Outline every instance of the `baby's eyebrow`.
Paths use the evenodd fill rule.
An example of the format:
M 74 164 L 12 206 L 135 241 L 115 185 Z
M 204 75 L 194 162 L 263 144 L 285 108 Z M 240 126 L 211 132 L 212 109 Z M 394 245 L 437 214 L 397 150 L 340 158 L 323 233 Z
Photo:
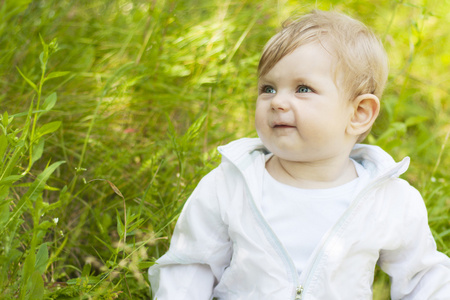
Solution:
M 314 86 L 318 84 L 320 82 L 316 79 L 315 79 L 313 75 L 309 74 L 304 74 L 306 75 L 300 74 L 296 75 L 298 76 L 294 75 L 288 79 L 287 78 L 289 84 L 298 85 Z M 277 76 L 271 76 L 266 74 L 258 78 L 258 85 L 275 85 L 280 79 L 277 78 Z
M 268 84 L 272 85 L 273 83 L 273 81 L 264 76 L 262 78 L 261 76 L 258 80 L 258 85 Z
M 308 85 L 310 84 L 312 85 L 313 83 L 310 78 L 300 77 L 296 77 L 292 78 L 293 83 L 294 82 L 297 82 Z

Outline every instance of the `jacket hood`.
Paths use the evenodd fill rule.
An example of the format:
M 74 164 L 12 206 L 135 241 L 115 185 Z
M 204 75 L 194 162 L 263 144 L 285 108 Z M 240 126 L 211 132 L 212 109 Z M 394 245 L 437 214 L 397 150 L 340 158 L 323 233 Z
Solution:
M 372 178 L 377 178 L 382 176 L 397 177 L 404 173 L 408 169 L 410 161 L 409 157 L 406 157 L 401 161 L 397 163 L 389 154 L 377 146 L 362 144 L 356 144 L 350 153 L 350 157 L 363 166 L 369 173 Z M 242 171 L 252 164 L 255 158 L 260 156 L 270 154 L 270 153 L 259 138 L 243 138 L 238 140 L 233 141 L 226 145 L 218 147 L 218 151 L 222 154 L 222 160 L 228 161 Z

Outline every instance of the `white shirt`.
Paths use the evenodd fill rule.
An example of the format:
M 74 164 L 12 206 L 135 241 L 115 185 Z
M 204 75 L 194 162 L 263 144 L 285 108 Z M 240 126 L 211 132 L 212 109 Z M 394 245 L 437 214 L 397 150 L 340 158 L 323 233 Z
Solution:
M 367 171 L 360 165 L 353 161 L 358 174 L 357 178 L 343 185 L 337 187 L 325 189 L 302 189 L 281 183 L 274 179 L 266 170 L 264 176 L 262 210 L 264 215 L 272 229 L 292 259 L 299 275 L 300 275 L 313 251 L 319 244 L 326 232 L 334 225 L 350 204 L 353 198 L 358 185 Z

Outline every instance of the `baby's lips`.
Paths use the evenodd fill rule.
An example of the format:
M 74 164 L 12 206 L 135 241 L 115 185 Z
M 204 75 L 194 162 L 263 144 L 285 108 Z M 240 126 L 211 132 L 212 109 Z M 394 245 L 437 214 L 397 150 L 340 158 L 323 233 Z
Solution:
M 294 127 L 296 126 L 292 125 L 288 122 L 278 121 L 274 121 L 276 122 L 273 122 L 271 127 L 274 128 L 281 127 L 285 128 L 290 127 Z

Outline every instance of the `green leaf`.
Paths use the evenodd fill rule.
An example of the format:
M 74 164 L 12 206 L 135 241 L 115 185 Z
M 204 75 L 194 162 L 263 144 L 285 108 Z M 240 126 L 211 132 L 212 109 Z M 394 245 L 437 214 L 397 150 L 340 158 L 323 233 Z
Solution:
M 47 232 L 48 229 L 55 226 L 56 224 L 53 222 L 51 222 L 47 220 L 41 223 L 37 226 L 37 229 L 41 230 L 45 232 Z
M 3 159 L 4 155 L 5 155 L 8 144 L 8 140 L 7 136 L 3 135 L 0 135 L 0 157 L 2 157 Z M 0 169 L 2 169 L 2 167 L 6 160 L 2 159 L 0 163 Z
M 42 193 L 46 185 L 46 182 L 50 176 L 60 165 L 64 163 L 64 161 L 60 161 L 54 163 L 46 168 L 42 173 L 40 173 L 27 191 L 21 198 L 13 210 L 13 214 L 7 223 L 14 222 L 19 215 L 22 209 L 27 203 L 29 201 L 34 202 Z
M 4 125 L 5 131 L 6 133 L 6 129 L 9 124 L 9 116 L 7 111 L 5 111 L 2 117 L 3 127 Z
M 47 50 L 48 46 L 45 42 L 41 34 L 39 32 L 39 37 L 42 45 L 45 50 L 46 48 Z
M 48 212 L 57 208 L 61 207 L 61 201 L 56 201 L 58 202 L 55 202 L 51 204 L 50 204 L 42 209 L 42 213 L 44 214 Z
M 120 239 L 123 239 L 124 234 L 125 230 L 125 227 L 120 218 L 119 212 L 117 211 L 116 210 L 117 220 L 117 231 L 119 235 Z
M 24 176 L 22 175 L 10 175 L 0 180 L 0 186 L 3 185 L 9 185 L 9 186 L 15 182 L 19 180 Z
M 34 251 L 30 250 L 30 251 L 28 255 L 25 259 L 25 260 L 22 271 L 22 281 L 21 294 L 23 295 L 26 293 L 27 285 L 29 279 L 32 275 L 34 273 L 35 259 L 36 257 Z M 23 298 L 23 297 L 24 296 L 20 297 Z
M 46 69 L 47 61 L 48 63 L 49 49 L 49 45 L 45 43 L 44 39 L 42 37 L 40 33 L 39 35 L 43 48 L 43 53 L 42 51 L 39 57 L 41 64 L 41 69 L 44 71 Z
M 55 78 L 61 77 L 66 75 L 70 73 L 71 72 L 65 71 L 61 71 L 59 72 L 55 72 L 49 73 L 45 79 L 44 80 L 45 83 L 48 79 L 49 80 Z
M 31 187 L 33 184 L 33 182 L 27 182 L 23 183 L 15 184 L 14 187 Z M 56 187 L 48 186 L 50 185 L 45 184 L 44 189 L 44 190 L 53 191 L 59 191 L 60 189 Z
M 41 275 L 38 271 L 35 271 L 32 276 L 31 279 L 31 284 L 32 288 L 30 293 L 27 297 L 27 299 L 34 300 L 38 300 L 43 299 L 44 295 L 44 282 Z
M 6 201 L 7 196 L 8 198 L 9 192 L 9 186 L 3 185 L 1 185 L 0 188 L 0 205 L 4 205 L 3 201 L 9 202 L 10 201 Z M 9 209 L 9 204 L 8 206 L 8 211 Z M 1 225 L 0 227 L 1 229 Z M 9 214 L 8 215 L 9 217 Z
M 38 92 L 37 86 L 29 79 L 24 75 L 18 67 L 16 67 L 18 71 L 20 74 L 31 87 L 37 92 Z
M 8 202 L 4 203 L 1 203 L 0 206 L 0 226 L 6 222 L 9 218 L 10 213 L 9 204 Z
M 23 153 L 26 149 L 25 145 L 23 141 L 19 141 L 19 143 L 15 146 L 14 151 L 9 153 L 10 154 L 9 159 L 6 160 L 7 163 L 5 168 L 2 174 L 2 176 L 8 176 L 12 173 L 13 169 L 17 166 L 22 157 Z
M 39 248 L 36 255 L 35 267 L 35 271 L 36 270 L 40 272 L 40 274 L 44 274 L 45 270 L 46 270 L 49 257 L 48 254 L 48 249 L 46 244 L 44 242 Z
M 46 99 L 45 99 L 42 107 L 44 111 L 49 111 L 55 106 L 57 99 L 57 95 L 55 91 L 54 93 L 53 93 L 46 97 Z
M 33 110 L 33 104 L 34 106 L 33 99 L 32 98 L 30 105 L 26 119 L 24 126 L 23 124 L 23 129 L 24 129 L 21 136 L 20 137 L 20 141 L 21 139 L 24 143 L 27 140 L 31 125 L 32 116 Z
M 49 46 L 49 51 L 50 53 L 54 53 L 54 52 L 58 51 L 58 45 L 57 38 L 53 38 L 51 42 L 49 43 L 48 48 Z
M 41 63 L 41 69 L 44 70 L 45 70 L 47 61 L 48 61 L 48 46 L 47 49 L 43 52 L 40 53 L 39 58 L 39 59 Z
M 147 261 L 143 261 L 138 263 L 138 268 L 142 270 L 143 269 L 147 269 L 155 264 L 155 262 Z
M 32 159 L 32 164 L 41 158 L 43 153 L 45 141 L 43 138 L 42 140 L 40 140 L 37 146 L 33 148 Z
M 139 219 L 134 223 L 128 226 L 127 231 L 131 233 L 133 231 L 138 228 L 143 224 L 145 220 L 141 218 Z M 131 222 L 130 220 L 129 222 Z
M 91 269 L 91 264 L 86 263 L 83 267 L 83 268 L 81 276 L 84 277 L 88 277 L 90 275 Z
M 60 126 L 61 125 L 61 121 L 56 121 L 52 122 L 45 124 L 37 130 L 36 137 L 36 139 L 38 139 L 43 136 L 47 134 L 49 134 L 57 130 Z
M 64 163 L 64 161 L 60 161 L 54 163 L 48 167 L 41 173 L 37 176 L 36 180 L 33 183 L 29 190 L 28 190 L 24 196 L 29 198 L 33 201 L 37 199 L 37 197 L 41 194 L 44 189 L 46 182 L 50 176 L 56 169 L 58 167 L 62 164 Z

